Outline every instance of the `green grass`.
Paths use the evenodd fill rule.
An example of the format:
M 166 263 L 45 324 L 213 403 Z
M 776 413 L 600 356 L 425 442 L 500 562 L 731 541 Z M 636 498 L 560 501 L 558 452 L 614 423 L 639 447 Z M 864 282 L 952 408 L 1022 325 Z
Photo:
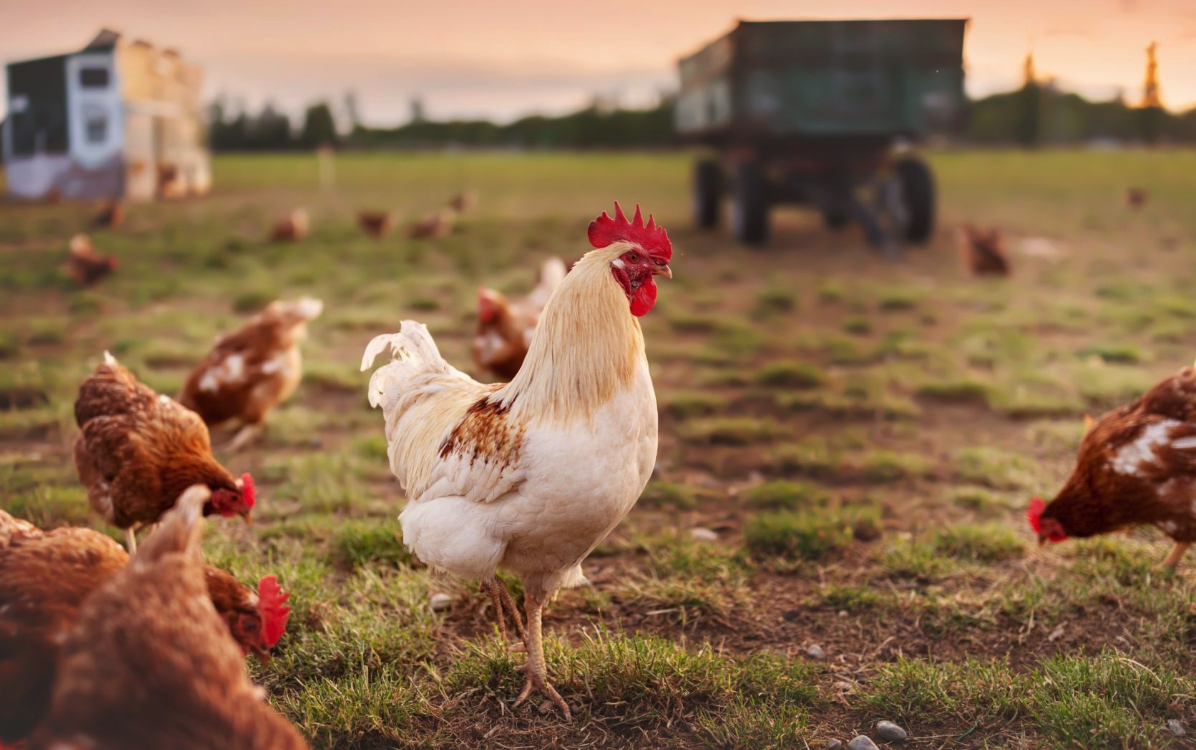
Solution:
M 149 384 L 171 393 L 213 340 L 277 297 L 318 296 L 327 306 L 303 345 L 305 380 L 290 401 L 269 415 L 264 440 L 231 457 L 220 450 L 230 431 L 216 433 L 217 457 L 235 474 L 250 470 L 260 485 L 253 526 L 216 520 L 207 525 L 205 556 L 248 582 L 275 573 L 292 595 L 292 622 L 270 666 L 249 665 L 253 678 L 317 748 L 585 747 L 744 748 L 822 747 L 890 718 L 911 730 L 910 747 L 1181 748 L 1165 721 L 1196 725 L 1190 658 L 1196 585 L 1191 559 L 1173 576 L 1157 570 L 1170 544 L 1154 529 L 1037 548 L 1023 517 L 1029 496 L 1052 494 L 1072 468 L 1085 413 L 1099 417 L 1190 362 L 1196 349 L 1190 253 L 1196 151 L 928 151 L 940 190 L 940 234 L 893 264 L 867 250 L 858 231 L 828 234 L 808 212 L 778 211 L 769 247 L 744 251 L 722 230 L 702 233 L 689 226 L 688 179 L 694 154 L 338 153 L 336 190 L 320 191 L 316 160 L 307 154 L 216 157 L 214 194 L 203 200 L 131 205 L 125 228 L 95 234 L 97 246 L 120 257 L 120 269 L 91 290 L 76 290 L 60 272 L 66 239 L 90 218 L 91 205 L 0 202 L 0 507 L 43 525 L 89 525 L 117 535 L 91 512 L 71 461 L 77 385 L 108 348 Z M 360 356 L 366 342 L 409 316 L 427 324 L 446 360 L 468 373 L 478 285 L 524 295 L 549 254 L 572 261 L 588 250 L 585 226 L 615 199 L 652 211 L 673 237 L 675 280 L 660 280 L 657 307 L 641 320 L 661 417 L 659 449 L 643 497 L 582 566 L 591 583 L 559 595 L 545 610 L 549 670 L 576 719 L 566 725 L 537 698 L 515 710 L 521 659 L 496 641 L 492 607 L 475 583 L 437 576 L 404 549 L 397 518 L 405 499 L 390 473 L 381 416 L 367 407 Z M 402 219 L 429 212 L 466 187 L 482 199 L 451 236 L 435 243 L 363 238 L 353 223 L 358 209 L 389 209 Z M 1009 281 L 975 280 L 961 274 L 951 232 L 964 221 L 1008 230 L 1017 274 Z M 314 226 L 308 241 L 283 248 L 262 241 L 273 219 L 297 206 L 307 206 Z M 1056 262 L 1021 255 L 1016 244 L 1041 235 L 1064 250 Z M 1126 184 L 1147 185 L 1152 201 L 1141 214 L 1119 210 Z M 814 641 L 827 648 L 826 663 L 802 656 Z M 430 599 L 449 594 L 451 607 L 433 613 Z

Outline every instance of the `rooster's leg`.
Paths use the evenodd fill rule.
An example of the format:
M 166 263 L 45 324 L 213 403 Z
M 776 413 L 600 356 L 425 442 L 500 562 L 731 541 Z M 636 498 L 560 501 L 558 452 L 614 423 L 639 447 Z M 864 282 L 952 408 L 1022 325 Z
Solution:
M 543 600 L 525 593 L 525 605 L 527 612 L 527 644 L 528 654 L 527 661 L 521 669 L 527 674 L 525 684 L 514 705 L 517 709 L 535 689 L 548 696 L 556 706 L 561 709 L 567 721 L 571 721 L 571 713 L 568 706 L 548 680 L 542 640 L 542 614 Z
M 514 623 L 516 632 L 521 640 L 526 640 L 526 633 L 521 615 L 505 583 L 502 579 L 496 578 L 496 587 L 500 598 L 506 611 L 510 613 Z
M 125 529 L 126 541 L 126 550 L 131 555 L 136 553 L 136 538 L 134 530 L 131 526 L 130 528 Z
M 1182 557 L 1189 547 L 1191 543 L 1183 542 L 1177 542 L 1175 546 L 1162 565 L 1169 569 L 1174 570 Z
M 481 589 L 489 595 L 495 610 L 497 624 L 501 640 L 506 644 L 507 638 L 507 632 L 505 620 L 503 602 L 498 590 L 500 584 L 495 580 L 481 582 Z
M 230 441 L 226 448 L 226 452 L 230 453 L 234 453 L 238 452 L 248 444 L 256 439 L 263 433 L 262 423 L 245 424 L 234 438 Z

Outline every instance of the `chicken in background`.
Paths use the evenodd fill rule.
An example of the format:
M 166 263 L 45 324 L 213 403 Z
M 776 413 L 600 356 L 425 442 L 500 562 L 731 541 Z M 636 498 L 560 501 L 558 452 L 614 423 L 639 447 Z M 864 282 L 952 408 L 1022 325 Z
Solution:
M 1163 565 L 1173 569 L 1196 538 L 1196 410 L 1196 370 L 1188 366 L 1175 375 L 1160 382 L 1139 399 L 1087 423 L 1076 465 L 1065 485 L 1048 505 L 1040 498 L 1032 498 L 1027 517 L 1040 542 L 1058 542 L 1073 537 L 1085 538 L 1140 525 L 1154 525 L 1176 543 Z
M 211 499 L 204 507 L 204 513 L 249 518 L 255 499 L 253 479 L 246 473 L 238 480 L 212 457 L 208 427 L 198 415 L 167 396 L 161 396 L 142 384 L 106 351 L 105 359 L 81 385 L 74 409 L 81 432 L 74 444 L 74 461 L 82 484 L 86 487 L 90 506 L 110 524 L 124 530 L 130 552 L 136 551 L 135 525 L 156 524 L 187 487 L 199 483 L 211 489 Z
M 542 310 L 567 273 L 566 265 L 558 258 L 550 258 L 541 265 L 536 286 L 525 298 L 511 302 L 500 292 L 484 287 L 479 288 L 478 309 L 478 320 L 471 349 L 473 358 L 482 378 L 506 381 L 513 379 L 524 361 Z
M 288 242 L 299 242 L 307 237 L 309 229 L 309 218 L 306 209 L 299 208 L 294 210 L 275 224 L 271 232 L 270 241 L 275 243 Z
M 389 233 L 393 225 L 393 218 L 390 212 L 364 211 L 358 213 L 357 219 L 359 227 L 368 235 L 376 239 L 382 239 Z
M 1125 194 L 1125 205 L 1132 210 L 1139 210 L 1144 207 L 1148 199 L 1148 192 L 1143 188 L 1129 187 Z
M 589 225 L 588 237 L 594 249 L 575 264 L 546 305 L 523 367 L 509 384 L 482 385 L 445 362 L 424 325 L 404 320 L 399 333 L 373 338 L 363 355 L 362 370 L 368 370 L 377 356 L 389 349 L 393 360 L 373 373 L 369 386 L 370 405 L 383 408 L 391 468 L 409 499 L 400 516 L 405 544 L 432 568 L 466 579 L 477 579 L 494 603 L 500 634 L 506 638 L 505 611 L 524 638 L 526 682 L 514 705 L 521 705 L 535 689 L 544 693 L 570 718 L 570 709 L 548 680 L 542 641 L 542 607 L 561 588 L 584 584 L 581 563 L 630 511 L 653 472 L 657 449 L 657 406 L 638 318 L 650 312 L 657 298 L 656 275 L 670 276 L 671 242 L 651 217 L 645 227 L 639 207 L 630 223 L 616 203 L 614 219 L 604 213 Z M 495 575 L 500 567 L 520 577 L 525 595 L 526 631 L 503 581 Z
M 100 211 L 91 222 L 92 228 L 110 228 L 114 229 L 120 227 L 123 223 L 125 216 L 124 208 L 121 202 L 117 200 L 110 200 L 104 204 Z
M 969 271 L 975 276 L 998 276 L 1007 277 L 1010 273 L 1010 267 L 1002 233 L 999 229 L 982 230 L 970 225 L 966 225 L 957 233 L 957 240 L 965 263 Z
M 449 207 L 458 213 L 462 213 L 473 210 L 477 204 L 477 195 L 475 191 L 469 190 L 465 190 L 453 197 L 449 202 Z
M 194 750 L 220 748 L 243 750 L 293 750 L 309 747 L 294 727 L 261 699 L 261 690 L 250 682 L 244 661 L 207 593 L 204 569 L 200 558 L 202 514 L 212 500 L 206 486 L 190 487 L 163 518 L 161 527 L 123 569 L 83 602 L 76 624 L 63 644 L 50 710 L 31 742 L 31 750 Z
M 456 213 L 450 209 L 441 209 L 413 223 L 408 230 L 409 238 L 428 239 L 434 239 L 446 236 L 452 231 L 455 221 Z
M 227 448 L 231 451 L 239 450 L 260 434 L 264 420 L 270 409 L 290 397 L 299 385 L 302 375 L 302 361 L 299 345 L 307 336 L 307 323 L 319 316 L 324 308 L 321 300 L 306 297 L 294 302 L 275 301 L 232 333 L 219 337 L 211 351 L 190 373 L 178 397 L 179 404 L 196 412 L 210 428 L 232 420 L 239 420 L 243 427 Z
M 45 531 L 0 510 L 0 743 L 17 743 L 27 738 L 47 713 L 62 641 L 75 623 L 84 600 L 128 565 L 129 555 L 112 539 L 92 529 L 67 527 Z M 263 663 L 285 630 L 289 607 L 274 575 L 260 580 L 257 593 L 220 569 L 205 567 L 208 596 L 244 655 L 254 652 Z
M 76 234 L 70 239 L 68 256 L 65 263 L 66 273 L 76 285 L 90 288 L 117 269 L 118 261 L 114 256 L 103 255 L 96 250 L 87 234 Z

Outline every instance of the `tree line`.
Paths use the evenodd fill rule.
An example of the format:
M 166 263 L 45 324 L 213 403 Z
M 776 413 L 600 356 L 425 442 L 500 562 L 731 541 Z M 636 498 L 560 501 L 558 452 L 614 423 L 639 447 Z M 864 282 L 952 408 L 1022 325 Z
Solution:
M 411 122 L 392 128 L 367 127 L 355 122 L 339 130 L 331 105 L 325 102 L 311 105 L 297 124 L 268 103 L 255 116 L 240 110 L 234 114 L 219 101 L 210 111 L 210 143 L 215 151 L 278 151 L 313 148 L 324 144 L 361 149 L 432 149 L 458 146 L 488 148 L 557 149 L 664 147 L 676 142 L 671 99 L 649 109 L 613 109 L 594 105 L 560 117 L 530 116 L 505 125 L 483 120 L 438 121 L 416 117 Z M 1029 77 L 1019 90 L 970 101 L 961 128 L 941 134 L 959 141 L 987 144 L 1016 144 L 1031 147 L 1042 144 L 1075 144 L 1102 140 L 1154 144 L 1160 142 L 1196 143 L 1196 109 L 1177 114 L 1158 106 L 1133 106 L 1121 99 L 1092 101 Z

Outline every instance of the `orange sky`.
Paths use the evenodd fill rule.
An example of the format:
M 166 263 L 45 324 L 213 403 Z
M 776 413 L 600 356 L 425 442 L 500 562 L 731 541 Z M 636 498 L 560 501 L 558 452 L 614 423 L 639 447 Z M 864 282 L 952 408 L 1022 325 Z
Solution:
M 1022 56 L 1032 46 L 1040 74 L 1057 76 L 1063 85 L 1091 96 L 1108 97 L 1121 88 L 1135 101 L 1140 95 L 1146 44 L 1158 39 L 1163 100 L 1173 109 L 1196 105 L 1196 0 L 842 0 L 827 2 L 761 0 L 665 2 L 618 0 L 585 3 L 539 0 L 408 2 L 404 0 L 213 0 L 0 0 L 0 55 L 9 60 L 78 49 L 102 25 L 181 50 L 205 66 L 208 94 L 224 92 L 256 105 L 269 98 L 291 112 L 319 97 L 339 98 L 349 88 L 358 90 L 363 119 L 374 125 L 405 120 L 410 96 L 422 95 L 429 117 L 486 116 L 507 119 L 531 111 L 558 112 L 578 107 L 598 92 L 638 104 L 675 85 L 675 58 L 730 28 L 734 19 L 926 16 L 969 16 L 973 19 L 966 45 L 969 90 L 978 95 L 1016 86 Z

